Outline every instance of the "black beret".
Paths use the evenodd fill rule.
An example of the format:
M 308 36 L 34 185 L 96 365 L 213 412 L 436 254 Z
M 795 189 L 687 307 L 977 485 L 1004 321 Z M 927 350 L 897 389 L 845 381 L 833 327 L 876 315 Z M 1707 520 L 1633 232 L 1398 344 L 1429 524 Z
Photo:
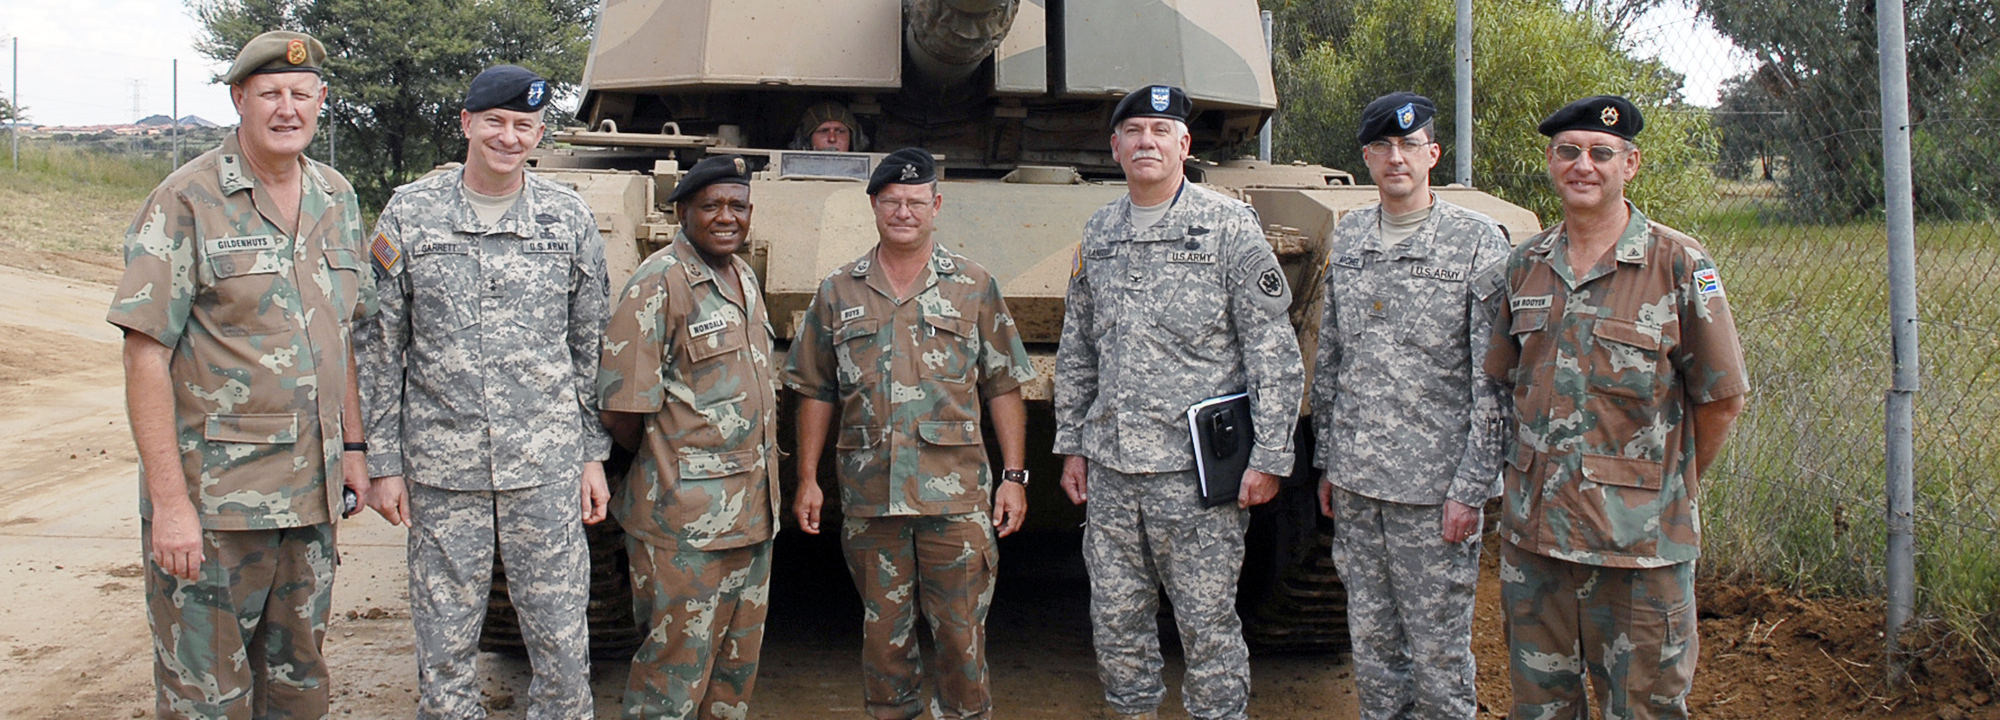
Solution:
M 1365 145 L 1379 138 L 1388 137 L 1402 137 L 1412 134 L 1430 123 L 1435 113 L 1435 104 L 1428 98 L 1411 92 L 1396 92 L 1376 98 L 1363 109 L 1357 136 L 1357 144 Z
M 720 183 L 725 184 L 749 185 L 750 175 L 746 160 L 741 155 L 718 155 L 705 158 L 698 162 L 685 173 L 666 199 L 667 203 L 677 203 L 694 195 L 707 186 Z
M 919 148 L 903 148 L 889 154 L 877 164 L 869 179 L 866 189 L 867 195 L 874 196 L 887 184 L 929 184 L 937 179 L 935 162 L 931 154 Z
M 321 42 L 306 34 L 288 31 L 271 31 L 256 36 L 241 48 L 231 66 L 221 78 L 225 85 L 235 85 L 255 74 L 295 72 L 321 73 L 326 59 L 326 50 Z
M 503 64 L 487 68 L 473 80 L 463 103 L 464 111 L 476 112 L 497 108 L 521 112 L 535 112 L 543 109 L 550 95 L 547 81 L 535 73 L 520 66 Z
M 1627 99 L 1619 96 L 1601 95 L 1578 100 L 1556 111 L 1541 122 L 1537 129 L 1541 134 L 1551 137 L 1563 131 L 1575 129 L 1610 133 L 1629 140 L 1634 139 L 1643 127 L 1643 118 L 1638 108 Z
M 1150 85 L 1138 89 L 1125 96 L 1114 109 L 1111 119 L 1111 125 L 1114 130 L 1126 119 L 1136 117 L 1158 117 L 1178 120 L 1185 124 L 1189 123 L 1193 113 L 1192 103 L 1181 88 L 1167 85 Z

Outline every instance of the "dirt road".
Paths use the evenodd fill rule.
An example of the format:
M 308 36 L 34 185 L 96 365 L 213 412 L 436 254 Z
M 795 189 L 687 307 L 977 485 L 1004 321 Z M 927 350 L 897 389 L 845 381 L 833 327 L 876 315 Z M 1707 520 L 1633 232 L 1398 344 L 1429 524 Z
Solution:
M 151 715 L 151 647 L 144 613 L 138 532 L 136 459 L 124 421 L 117 332 L 102 320 L 111 287 L 0 266 L 0 508 L 0 718 L 119 718 Z M 1000 717 L 1066 719 L 1088 716 L 1102 703 L 1091 659 L 1082 565 L 1062 539 L 1023 538 L 1002 544 L 1004 573 L 989 626 L 997 710 Z M 782 539 L 755 717 L 785 719 L 861 717 L 858 665 L 860 609 L 839 559 L 826 543 L 788 536 Z M 335 677 L 334 715 L 364 718 L 409 717 L 413 712 L 415 671 L 408 618 L 403 532 L 369 513 L 340 527 L 341 560 L 326 651 Z M 1343 665 L 1325 657 L 1279 657 L 1255 661 L 1257 718 L 1351 717 L 1352 684 Z M 527 684 L 524 659 L 487 654 L 486 701 L 496 718 L 520 718 Z M 599 661 L 592 676 L 601 717 L 616 717 L 624 663 Z M 1177 691 L 1170 691 L 1167 717 L 1179 717 Z M 1170 661 L 1170 686 L 1178 685 L 1178 664 Z

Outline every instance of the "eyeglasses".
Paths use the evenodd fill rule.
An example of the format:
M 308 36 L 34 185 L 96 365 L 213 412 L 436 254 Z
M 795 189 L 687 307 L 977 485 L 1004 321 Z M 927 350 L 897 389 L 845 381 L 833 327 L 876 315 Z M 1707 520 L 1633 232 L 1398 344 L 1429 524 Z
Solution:
M 1409 141 L 1405 140 L 1393 142 L 1386 140 L 1377 140 L 1363 145 L 1364 152 L 1375 157 L 1386 157 L 1392 149 L 1398 150 L 1405 155 L 1412 155 L 1422 150 L 1433 142 L 1427 141 Z
M 899 210 L 907 210 L 914 214 L 920 215 L 929 211 L 933 203 L 928 200 L 890 200 L 884 199 L 875 201 L 877 205 L 893 213 Z
M 1606 164 L 1627 150 L 1601 145 L 1594 145 L 1587 149 L 1589 157 L 1596 164 Z M 1579 159 L 1584 153 L 1586 149 L 1578 145 L 1567 143 L 1562 143 L 1551 146 L 1553 154 L 1558 158 L 1566 162 L 1573 162 Z

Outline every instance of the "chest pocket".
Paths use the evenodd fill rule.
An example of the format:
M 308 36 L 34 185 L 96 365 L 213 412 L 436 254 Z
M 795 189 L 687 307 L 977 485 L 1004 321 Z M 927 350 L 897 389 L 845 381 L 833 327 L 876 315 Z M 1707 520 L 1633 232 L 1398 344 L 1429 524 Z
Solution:
M 1662 343 L 1657 331 L 1648 333 L 1634 321 L 1615 318 L 1599 318 L 1593 325 L 1593 348 L 1589 358 L 1588 384 L 1592 393 L 1643 401 L 1649 405 L 1656 396 Z
M 345 248 L 327 248 L 324 252 L 324 259 L 331 282 L 329 287 L 328 298 L 342 322 L 346 322 L 355 315 L 355 305 L 359 299 L 359 282 L 366 267 L 359 252 Z
M 481 289 L 481 265 L 466 240 L 455 238 L 449 241 L 429 241 L 410 244 L 403 277 L 407 278 L 411 295 L 410 324 L 415 335 L 445 336 L 471 326 L 478 320 L 477 310 Z
M 923 376 L 954 383 L 970 382 L 973 378 L 973 370 L 978 353 L 977 323 L 971 319 L 936 315 L 924 315 L 922 336 L 918 338 L 918 363 Z
M 505 258 L 505 272 L 488 280 L 488 293 L 497 292 L 496 300 L 508 309 L 513 322 L 537 334 L 550 337 L 559 337 L 567 331 L 569 292 L 572 287 L 572 243 L 547 240 L 520 241 L 507 236 L 489 236 L 488 242 L 520 243 L 514 253 Z
M 273 235 L 209 240 L 210 245 L 235 243 L 259 245 L 260 249 L 232 250 L 205 253 L 205 264 L 210 278 L 208 286 L 196 301 L 206 304 L 209 315 L 221 335 L 235 337 L 265 335 L 286 330 L 292 326 L 288 309 L 297 305 L 289 298 L 285 269 L 289 267 L 289 242 Z
M 1159 325 L 1185 340 L 1197 340 L 1219 331 L 1223 327 L 1221 321 L 1229 300 L 1221 264 L 1177 263 L 1161 263 L 1161 269 L 1153 272 L 1154 280 L 1151 286 L 1142 290 L 1155 299 L 1150 314 Z
M 880 362 L 886 356 L 878 347 L 875 339 L 879 331 L 879 321 L 869 319 L 852 321 L 835 329 L 833 349 L 836 357 L 838 381 L 844 392 L 860 385 L 872 385 L 878 382 L 881 375 Z
M 1510 329 L 1511 336 L 1519 351 L 1520 360 L 1512 371 L 1512 382 L 1518 387 L 1531 383 L 1535 365 L 1539 361 L 1551 359 L 1547 346 L 1550 341 L 1546 332 L 1549 313 L 1548 309 L 1547 310 L 1516 311 L 1512 318 Z

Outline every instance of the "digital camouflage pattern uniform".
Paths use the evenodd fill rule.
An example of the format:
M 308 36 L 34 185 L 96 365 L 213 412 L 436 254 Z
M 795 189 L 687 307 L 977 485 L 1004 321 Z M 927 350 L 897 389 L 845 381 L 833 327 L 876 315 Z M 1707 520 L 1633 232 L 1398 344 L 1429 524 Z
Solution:
M 410 592 L 418 658 L 421 718 L 483 717 L 474 658 L 497 543 L 535 674 L 529 693 L 529 718 L 590 718 L 585 617 L 588 565 L 580 520 L 582 465 L 607 458 L 610 438 L 598 419 L 596 373 L 608 299 L 602 244 L 591 212 L 577 193 L 528 173 L 516 203 L 490 227 L 481 223 L 464 195 L 462 170 L 438 174 L 401 187 L 382 212 L 370 249 L 379 283 L 381 312 L 358 344 L 372 477 L 403 475 L 410 484 Z
M 925 710 L 919 694 L 922 669 L 918 639 L 913 634 L 919 609 L 931 627 L 940 667 L 933 675 L 938 695 L 931 709 L 938 718 L 986 718 L 992 703 L 985 652 L 985 621 L 993 593 L 997 556 L 991 519 L 993 480 L 981 432 L 981 400 L 1013 392 L 1035 376 L 998 284 L 984 268 L 936 244 L 929 265 L 910 298 L 899 301 L 874 251 L 834 271 L 823 281 L 799 325 L 783 377 L 788 388 L 839 407 L 835 459 L 844 524 L 842 542 L 850 570 L 864 604 L 864 694 L 869 713 L 878 718 L 913 718 Z
M 613 498 L 613 511 L 626 531 L 636 610 L 649 621 L 650 634 L 634 657 L 624 700 L 624 715 L 630 718 L 746 718 L 757 673 L 768 600 L 771 554 L 780 497 L 777 450 L 777 379 L 772 356 L 773 332 L 753 270 L 740 257 L 730 259 L 743 291 L 737 298 L 683 234 L 642 263 L 616 300 L 605 336 L 598 381 L 604 411 L 645 414 L 643 442 L 624 486 Z
M 1131 226 L 1129 195 L 1098 210 L 1086 226 L 1068 291 L 1055 377 L 1056 453 L 1087 458 L 1089 502 L 1083 548 L 1093 587 L 1091 610 L 1099 668 L 1111 709 L 1127 715 L 1155 710 L 1164 694 L 1156 619 L 1159 584 L 1164 584 L 1183 638 L 1187 668 L 1182 694 L 1190 716 L 1204 720 L 1246 717 L 1249 689 L 1247 653 L 1234 603 L 1249 513 L 1233 504 L 1204 509 L 1200 506 L 1186 408 L 1201 400 L 1237 392 L 1250 392 L 1255 439 L 1249 466 L 1282 477 L 1293 469 L 1292 437 L 1305 387 L 1300 354 L 1287 314 L 1292 294 L 1253 208 L 1193 183 L 1186 183 L 1161 222 L 1147 229 Z
M 1483 370 L 1494 296 L 1500 291 L 1509 248 L 1502 229 L 1489 217 L 1434 198 L 1428 218 L 1409 237 L 1385 247 L 1380 205 L 1357 209 L 1342 217 L 1330 239 L 1324 284 L 1325 294 L 1311 397 L 1316 433 L 1316 463 L 1333 486 L 1334 558 L 1348 598 L 1348 617 L 1361 718 L 1472 718 L 1477 708 L 1471 627 L 1481 539 L 1477 532 L 1463 542 L 1448 544 L 1442 538 L 1442 504 L 1449 499 L 1478 509 L 1497 492 L 1504 420 L 1502 390 Z
M 335 170 L 303 157 L 296 235 L 285 233 L 274 200 L 249 171 L 234 133 L 223 144 L 180 167 L 154 190 L 125 236 L 126 267 L 107 321 L 172 348 L 170 373 L 182 467 L 203 531 L 201 579 L 190 583 L 173 576 L 152 561 L 150 507 L 140 476 L 149 619 L 154 635 L 157 715 L 164 717 L 320 718 L 327 714 L 328 672 L 321 656 L 335 566 L 333 519 L 339 511 L 341 420 L 352 322 L 372 307 L 374 284 L 365 271 L 358 204 L 350 184 Z
M 1559 224 L 1519 245 L 1509 259 L 1505 303 L 1498 303 L 1486 371 L 1510 384 L 1516 421 L 1506 455 L 1501 567 L 1503 602 L 1508 617 L 1516 718 L 1584 718 L 1583 673 L 1589 671 L 1605 718 L 1685 718 L 1685 701 L 1698 653 L 1692 580 L 1700 543 L 1693 406 L 1741 395 L 1749 388 L 1740 345 L 1715 265 L 1699 241 L 1656 223 L 1631 207 L 1631 223 L 1601 262 L 1581 273 L 1568 265 L 1566 225 Z

